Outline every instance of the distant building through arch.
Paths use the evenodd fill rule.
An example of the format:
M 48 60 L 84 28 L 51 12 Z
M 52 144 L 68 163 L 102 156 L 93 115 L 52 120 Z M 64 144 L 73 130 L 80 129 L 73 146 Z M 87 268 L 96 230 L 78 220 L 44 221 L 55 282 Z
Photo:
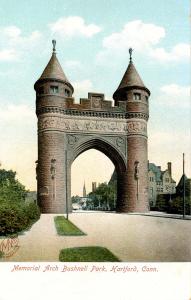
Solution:
M 86 197 L 87 196 L 86 189 L 85 182 L 84 180 L 83 191 L 83 197 Z

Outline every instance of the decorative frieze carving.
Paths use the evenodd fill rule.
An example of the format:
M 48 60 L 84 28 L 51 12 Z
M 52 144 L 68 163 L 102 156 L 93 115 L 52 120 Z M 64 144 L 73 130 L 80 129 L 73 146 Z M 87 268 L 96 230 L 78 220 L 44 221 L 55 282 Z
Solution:
M 124 144 L 125 142 L 124 138 L 123 137 L 119 137 L 117 138 L 116 139 L 116 143 L 117 147 L 121 148 Z
M 54 129 L 67 132 L 75 131 L 76 132 L 90 132 L 113 133 L 121 133 L 129 135 L 130 134 L 140 134 L 147 135 L 147 126 L 145 121 L 137 120 L 129 120 L 119 121 L 113 120 L 87 119 L 83 119 L 65 118 L 57 116 L 47 116 L 39 118 L 38 129 L 40 131 L 48 129 Z M 70 141 L 69 144 L 74 142 L 74 137 L 72 137 Z M 120 141 L 117 142 L 120 143 Z
M 145 135 L 147 135 L 147 126 L 145 122 L 137 121 L 130 121 L 128 122 L 127 123 L 127 133 L 131 134 L 135 134 L 137 133 Z
M 78 141 L 78 138 L 74 135 L 69 135 L 67 136 L 68 142 L 68 144 L 72 146 Z
M 100 111 L 88 110 L 90 111 L 84 110 L 85 111 L 70 109 L 65 109 L 57 107 L 42 107 L 37 110 L 37 115 L 48 113 L 57 113 L 66 115 L 77 116 L 81 116 L 85 117 L 90 116 L 90 117 L 107 118 L 127 119 L 134 118 L 138 118 L 146 120 L 148 120 L 149 115 L 146 113 L 137 113 L 131 112 L 129 113 L 121 111 Z

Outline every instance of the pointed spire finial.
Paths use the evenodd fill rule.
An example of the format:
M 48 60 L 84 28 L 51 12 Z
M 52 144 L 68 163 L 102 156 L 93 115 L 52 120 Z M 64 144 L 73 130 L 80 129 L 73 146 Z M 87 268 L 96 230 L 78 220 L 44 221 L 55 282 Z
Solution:
M 56 40 L 52 40 L 53 48 L 53 53 L 57 52 L 56 51 L 56 47 L 55 49 L 56 45 Z
M 131 48 L 129 48 L 130 60 L 131 63 L 132 61 L 132 55 L 133 49 Z

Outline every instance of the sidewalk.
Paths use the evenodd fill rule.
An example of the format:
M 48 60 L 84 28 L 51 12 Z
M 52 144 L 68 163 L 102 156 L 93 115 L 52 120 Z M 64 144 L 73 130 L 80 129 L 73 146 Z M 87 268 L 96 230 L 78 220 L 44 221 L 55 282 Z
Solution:
M 191 220 L 191 215 L 185 215 L 183 219 L 183 215 L 177 214 L 170 214 L 162 212 L 156 211 L 151 211 L 147 213 L 129 213 L 129 215 L 138 215 L 149 216 L 154 217 L 169 218 L 178 219 L 187 220 Z
M 101 246 L 107 248 L 122 261 L 136 262 L 141 261 L 150 262 L 176 262 L 191 261 L 191 224 L 190 220 L 183 220 L 169 216 L 164 216 L 160 214 L 122 214 L 98 212 L 89 213 L 85 212 L 81 212 L 69 214 L 69 219 L 84 232 L 88 235 L 84 236 L 72 237 L 58 236 L 54 224 L 54 215 L 50 214 L 42 214 L 40 220 L 34 224 L 31 230 L 19 236 L 19 250 L 12 256 L 2 261 L 58 261 L 59 257 L 59 253 L 61 249 L 70 247 L 87 246 Z

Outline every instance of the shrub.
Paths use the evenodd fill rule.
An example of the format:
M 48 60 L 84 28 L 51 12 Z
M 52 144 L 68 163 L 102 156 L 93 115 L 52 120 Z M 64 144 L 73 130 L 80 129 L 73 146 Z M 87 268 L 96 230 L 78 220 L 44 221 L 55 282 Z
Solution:
M 174 198 L 170 203 L 168 210 L 169 213 L 179 214 L 183 214 L 183 198 L 178 196 L 179 197 Z M 185 213 L 188 215 L 190 215 L 190 210 L 191 204 L 190 206 L 191 199 L 188 197 L 186 197 L 185 200 Z
M 4 236 L 20 232 L 30 227 L 33 223 L 39 219 L 40 215 L 38 207 L 34 204 L 27 205 L 23 203 L 20 204 L 10 203 L 3 202 L 5 203 L 1 203 L 0 210 L 0 236 Z
M 38 206 L 34 203 L 28 203 L 30 204 L 26 205 L 25 210 L 28 217 L 31 222 L 33 223 L 33 221 L 37 221 L 40 217 L 40 211 Z
M 169 201 L 166 196 L 167 195 L 160 194 L 158 196 L 157 194 L 156 206 L 156 210 L 159 211 L 166 212 L 168 207 L 168 201 Z

